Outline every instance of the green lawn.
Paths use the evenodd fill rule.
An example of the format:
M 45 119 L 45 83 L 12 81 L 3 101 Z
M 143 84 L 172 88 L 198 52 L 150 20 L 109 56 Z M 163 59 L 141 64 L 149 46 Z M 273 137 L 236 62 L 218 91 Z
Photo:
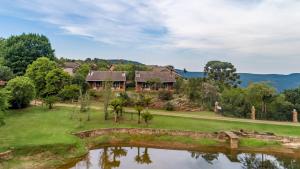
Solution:
M 105 121 L 103 111 L 94 109 L 90 110 L 91 114 L 91 120 L 86 122 L 86 114 L 79 114 L 82 119 L 81 123 L 78 119 L 69 119 L 73 108 L 67 107 L 56 107 L 52 110 L 40 107 L 32 107 L 21 110 L 12 110 L 7 113 L 5 121 L 6 121 L 6 125 L 0 128 L 0 152 L 9 149 L 15 149 L 17 153 L 16 155 L 22 156 L 24 154 L 33 154 L 37 152 L 49 151 L 60 156 L 60 160 L 71 157 L 77 156 L 86 152 L 84 141 L 70 134 L 73 132 L 101 128 L 124 127 L 154 128 L 188 130 L 211 132 L 226 130 L 237 130 L 241 129 L 253 131 L 266 132 L 272 132 L 281 135 L 300 136 L 300 127 L 265 124 L 260 124 L 241 122 L 233 122 L 217 120 L 211 120 L 176 117 L 155 115 L 153 120 L 149 126 L 143 124 L 137 125 L 137 115 L 129 113 L 124 114 L 124 118 L 121 122 L 117 124 L 113 122 L 113 119 Z M 203 144 L 214 144 L 209 140 L 202 140 Z M 247 140 L 243 142 L 245 145 L 252 144 L 251 140 L 247 142 Z M 64 153 L 68 151 L 72 149 L 72 153 Z M 181 138 L 174 138 L 176 142 L 176 139 L 182 140 Z M 133 115 L 133 119 L 131 119 L 131 115 Z M 47 160 L 47 162 L 51 162 L 51 160 Z
M 300 136 L 300 127 L 250 123 L 221 121 L 207 120 L 187 118 L 163 116 L 154 116 L 153 120 L 149 126 L 143 125 L 145 124 L 138 125 L 136 121 L 136 114 L 133 115 L 133 120 L 131 120 L 131 114 L 129 113 L 125 115 L 126 119 L 117 124 L 112 121 L 114 120 L 104 121 L 102 112 L 98 110 L 91 110 L 91 121 L 87 121 L 84 119 L 82 123 L 77 120 L 69 118 L 73 108 L 57 107 L 52 110 L 40 107 L 32 107 L 24 110 L 17 110 L 8 112 L 8 115 L 6 119 L 6 125 L 0 128 L 0 146 L 2 149 L 11 147 L 18 148 L 26 146 L 30 147 L 34 146 L 54 144 L 72 144 L 79 141 L 79 139 L 69 133 L 76 131 L 86 130 L 99 128 L 122 127 L 131 127 L 173 129 L 200 131 L 212 132 L 224 130 L 237 130 L 241 129 L 253 131 L 268 132 L 272 132 L 281 135 Z M 85 114 L 81 116 L 85 119 Z

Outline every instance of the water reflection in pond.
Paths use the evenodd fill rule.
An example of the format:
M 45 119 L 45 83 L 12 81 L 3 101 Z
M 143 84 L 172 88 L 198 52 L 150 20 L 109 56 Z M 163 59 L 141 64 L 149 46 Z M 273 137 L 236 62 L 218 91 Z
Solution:
M 85 158 L 73 165 L 73 167 L 67 167 L 65 168 L 80 169 L 111 169 L 115 168 L 122 169 L 295 169 L 300 168 L 299 159 L 294 159 L 263 154 L 250 154 L 244 153 L 231 155 L 227 155 L 222 153 L 208 153 L 202 152 L 158 149 L 151 148 L 129 147 L 106 147 L 94 150 L 90 150 L 89 154 Z

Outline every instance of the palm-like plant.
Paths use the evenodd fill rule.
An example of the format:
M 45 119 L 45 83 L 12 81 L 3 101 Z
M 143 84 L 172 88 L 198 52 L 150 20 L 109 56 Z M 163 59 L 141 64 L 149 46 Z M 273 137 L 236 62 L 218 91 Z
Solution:
M 138 115 L 138 124 L 140 124 L 141 120 L 140 119 L 141 117 L 141 113 L 144 109 L 145 108 L 141 105 L 135 105 L 135 110 L 137 111 Z
M 120 114 L 123 110 L 123 103 L 121 99 L 117 98 L 117 99 L 112 100 L 110 104 L 112 108 L 113 113 L 114 111 L 115 117 L 115 121 L 116 123 L 118 122 L 119 112 Z

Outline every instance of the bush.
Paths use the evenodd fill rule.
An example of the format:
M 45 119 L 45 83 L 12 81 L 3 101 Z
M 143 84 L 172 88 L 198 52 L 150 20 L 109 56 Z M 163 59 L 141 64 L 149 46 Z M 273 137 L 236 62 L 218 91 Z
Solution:
M 99 92 L 95 90 L 91 89 L 90 91 L 89 89 L 89 95 L 95 99 L 100 99 L 102 96 L 103 95 L 102 92 Z
M 159 99 L 165 101 L 167 101 L 173 99 L 173 96 L 172 92 L 168 91 L 160 91 L 158 95 Z
M 174 111 L 175 110 L 174 106 L 171 102 L 167 102 L 164 107 L 167 111 Z
M 56 96 L 48 96 L 43 99 L 45 104 L 47 105 L 49 109 L 52 109 L 53 108 L 53 104 L 58 101 L 59 101 L 59 98 Z
M 150 120 L 151 121 L 153 119 L 153 115 L 152 114 L 151 115 L 148 111 L 144 113 L 143 112 L 142 117 L 146 124 L 148 124 Z
M 80 94 L 80 87 L 77 85 L 66 85 L 68 86 L 64 86 L 64 88 L 60 91 L 59 96 L 62 100 L 71 100 L 78 99 L 78 98 Z
M 126 92 L 121 93 L 119 94 L 119 98 L 122 99 L 123 103 L 124 107 L 125 106 L 133 105 L 129 96 Z
M 11 105 L 12 108 L 22 108 L 27 107 L 34 98 L 35 96 L 35 87 L 33 83 L 28 77 L 20 76 L 9 81 L 5 89 L 10 92 L 11 96 L 10 100 L 9 101 Z

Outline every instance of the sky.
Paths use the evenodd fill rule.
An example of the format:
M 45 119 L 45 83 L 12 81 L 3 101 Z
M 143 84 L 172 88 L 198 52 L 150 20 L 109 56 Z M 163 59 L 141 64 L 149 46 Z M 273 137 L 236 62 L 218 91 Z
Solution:
M 181 69 L 185 68 L 189 71 L 202 71 L 205 64 L 211 60 L 219 60 L 233 63 L 239 72 L 286 74 L 300 72 L 300 0 L 294 0 L 53 0 L 49 1 L 43 0 L 0 0 L 0 37 L 6 38 L 12 35 L 24 33 L 37 33 L 46 35 L 51 42 L 57 57 L 64 57 L 78 59 L 92 58 L 115 59 L 125 59 L 137 61 L 147 64 L 164 65 L 172 65 Z

